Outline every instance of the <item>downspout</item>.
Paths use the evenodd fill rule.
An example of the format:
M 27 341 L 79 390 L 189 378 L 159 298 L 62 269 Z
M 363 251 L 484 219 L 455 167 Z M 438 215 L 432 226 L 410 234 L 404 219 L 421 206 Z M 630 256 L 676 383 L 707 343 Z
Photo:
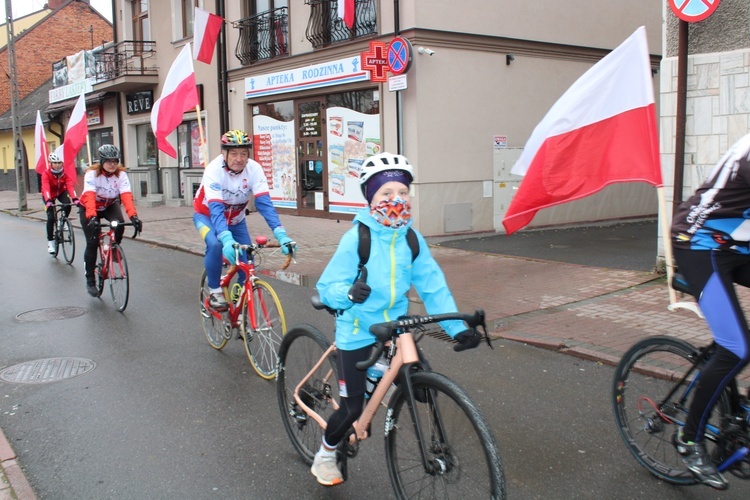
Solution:
M 117 124 L 119 149 L 122 157 L 121 161 L 124 166 L 125 160 L 124 156 L 125 152 L 123 142 L 123 120 L 121 104 L 121 93 L 117 91 L 116 96 Z M 113 45 L 118 44 L 118 24 L 117 20 L 118 16 L 117 8 L 117 0 L 111 0 L 112 8 L 113 38 Z
M 225 19 L 225 4 L 224 0 L 216 0 L 216 7 L 217 15 L 221 17 L 224 21 L 218 40 L 218 50 L 219 54 L 217 68 L 217 78 L 219 95 L 220 133 L 223 133 L 228 130 L 229 117 L 228 102 L 227 68 L 226 41 L 226 31 L 227 23 Z

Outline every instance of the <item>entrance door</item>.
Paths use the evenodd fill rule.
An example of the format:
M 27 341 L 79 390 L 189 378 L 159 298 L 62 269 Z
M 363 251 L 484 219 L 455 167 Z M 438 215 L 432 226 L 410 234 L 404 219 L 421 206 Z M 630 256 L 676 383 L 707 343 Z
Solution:
M 308 99 L 296 101 L 296 122 L 298 126 L 297 140 L 298 180 L 298 207 L 299 215 L 323 217 L 328 217 L 328 208 L 327 187 L 328 183 L 325 132 L 325 105 L 323 100 L 319 98 Z

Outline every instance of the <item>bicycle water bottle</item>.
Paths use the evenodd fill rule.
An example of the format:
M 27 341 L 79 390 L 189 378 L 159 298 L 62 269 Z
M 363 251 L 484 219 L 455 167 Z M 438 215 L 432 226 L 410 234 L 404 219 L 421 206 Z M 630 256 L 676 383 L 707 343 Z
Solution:
M 382 356 L 376 363 L 367 369 L 366 376 L 366 385 L 365 400 L 370 399 L 374 391 L 383 375 L 388 368 L 388 364 Z

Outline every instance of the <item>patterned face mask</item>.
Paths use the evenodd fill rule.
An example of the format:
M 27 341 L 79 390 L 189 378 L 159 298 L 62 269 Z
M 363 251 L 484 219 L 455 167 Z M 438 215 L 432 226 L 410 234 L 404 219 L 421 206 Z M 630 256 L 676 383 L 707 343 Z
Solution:
M 397 197 L 394 199 L 381 201 L 380 203 L 371 209 L 371 215 L 381 224 L 387 227 L 398 228 L 406 224 L 411 219 L 410 208 L 410 204 L 401 198 Z

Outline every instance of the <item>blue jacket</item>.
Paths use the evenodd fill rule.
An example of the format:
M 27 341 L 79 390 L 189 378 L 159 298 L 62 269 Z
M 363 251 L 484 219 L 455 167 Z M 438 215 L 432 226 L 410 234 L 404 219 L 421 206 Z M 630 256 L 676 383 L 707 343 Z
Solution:
M 457 308 L 442 271 L 432 256 L 422 235 L 416 232 L 420 248 L 419 257 L 413 262 L 406 235 L 410 223 L 398 229 L 387 228 L 376 221 L 370 214 L 368 209 L 362 209 L 354 219 L 355 226 L 343 235 L 337 249 L 317 283 L 316 288 L 323 303 L 332 308 L 342 310 L 336 321 L 336 346 L 343 350 L 353 350 L 374 344 L 375 338 L 368 330 L 372 324 L 394 320 L 407 313 L 408 303 L 407 293 L 413 284 L 429 314 L 456 312 Z M 373 289 L 368 299 L 360 304 L 354 304 L 346 297 L 356 277 L 359 263 L 358 249 L 359 239 L 357 223 L 369 225 L 371 232 L 371 245 L 370 256 L 366 266 L 368 273 L 367 284 Z M 462 321 L 447 321 L 440 324 L 452 338 L 467 328 Z

